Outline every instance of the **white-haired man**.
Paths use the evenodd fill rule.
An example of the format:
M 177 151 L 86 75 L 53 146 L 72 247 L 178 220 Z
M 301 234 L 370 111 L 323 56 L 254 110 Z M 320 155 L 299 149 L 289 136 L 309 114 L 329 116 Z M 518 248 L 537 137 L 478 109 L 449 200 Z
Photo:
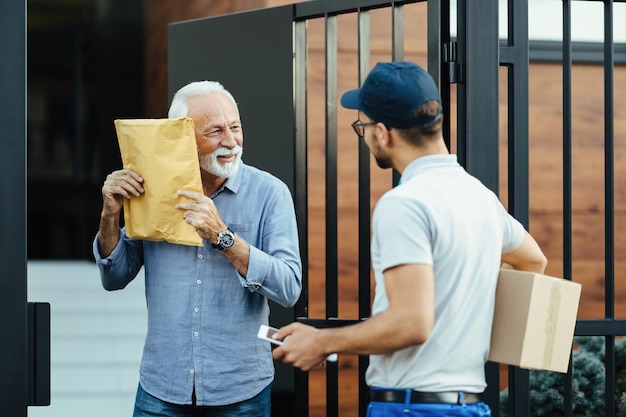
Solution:
M 107 291 L 121 289 L 134 279 L 141 266 L 145 268 L 146 297 L 148 312 L 148 329 L 140 370 L 140 378 L 135 404 L 134 417 L 153 416 L 171 417 L 192 416 L 270 416 L 270 388 L 275 373 L 269 344 L 255 337 L 260 324 L 268 324 L 269 311 L 268 298 L 286 307 L 295 305 L 301 290 L 301 264 L 294 207 L 290 191 L 284 183 L 270 174 L 242 163 L 243 130 L 237 105 L 231 94 L 218 82 L 200 81 L 183 86 L 174 96 L 169 110 L 169 118 L 189 117 L 193 119 L 204 193 L 181 190 L 177 192 L 189 201 L 176 204 L 185 221 L 194 228 L 205 244 L 201 247 L 129 239 L 119 224 L 124 199 L 136 198 L 144 192 L 144 180 L 139 172 L 123 168 L 108 175 L 102 188 L 103 206 L 98 233 L 94 239 L 93 252 L 101 273 L 102 284 Z

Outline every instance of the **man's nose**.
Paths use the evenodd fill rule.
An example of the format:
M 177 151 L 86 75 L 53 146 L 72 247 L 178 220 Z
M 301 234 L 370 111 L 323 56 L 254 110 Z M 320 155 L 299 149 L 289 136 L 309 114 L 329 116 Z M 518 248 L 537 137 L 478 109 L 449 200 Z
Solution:
M 223 139 L 222 137 L 221 145 L 225 147 L 232 148 L 236 146 L 237 145 L 236 138 L 236 134 L 234 133 L 229 129 L 225 129 L 224 132 Z

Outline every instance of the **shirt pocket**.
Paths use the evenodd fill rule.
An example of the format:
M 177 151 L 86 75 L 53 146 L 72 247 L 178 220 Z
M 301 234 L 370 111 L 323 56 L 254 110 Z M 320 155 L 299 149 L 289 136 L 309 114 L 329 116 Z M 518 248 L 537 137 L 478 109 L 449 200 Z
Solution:
M 237 235 L 244 239 L 245 241 L 254 246 L 258 246 L 258 228 L 252 223 L 228 223 L 229 228 Z

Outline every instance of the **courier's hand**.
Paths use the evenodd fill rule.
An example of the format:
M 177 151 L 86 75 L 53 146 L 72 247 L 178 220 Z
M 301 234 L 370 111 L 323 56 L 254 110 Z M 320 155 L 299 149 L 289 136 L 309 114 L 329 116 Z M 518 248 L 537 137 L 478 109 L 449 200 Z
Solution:
M 283 340 L 283 344 L 275 347 L 272 352 L 273 359 L 282 359 L 284 363 L 289 363 L 303 371 L 307 371 L 324 363 L 330 352 L 326 351 L 324 344 L 319 338 L 321 329 L 295 322 L 281 328 L 274 336 L 277 340 Z
M 176 209 L 184 210 L 183 219 L 194 228 L 200 237 L 211 242 L 216 242 L 219 233 L 227 228 L 220 215 L 213 201 L 204 194 L 188 190 L 177 190 L 178 195 L 186 197 L 192 201 L 181 202 L 176 205 Z
M 129 169 L 122 169 L 111 173 L 107 176 L 102 188 L 103 204 L 102 216 L 118 216 L 123 206 L 123 198 L 131 199 L 134 196 L 140 196 L 144 191 L 142 184 L 144 180 L 139 174 Z

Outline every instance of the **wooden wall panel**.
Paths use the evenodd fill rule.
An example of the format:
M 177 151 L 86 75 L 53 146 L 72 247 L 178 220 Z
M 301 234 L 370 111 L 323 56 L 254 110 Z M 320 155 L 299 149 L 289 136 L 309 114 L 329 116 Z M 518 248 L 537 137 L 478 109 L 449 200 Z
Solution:
M 145 64 L 145 80 L 144 84 L 145 96 L 146 117 L 151 118 L 167 117 L 169 102 L 167 84 L 168 80 L 167 71 L 167 44 L 168 38 L 167 25 L 171 23 L 255 9 L 291 4 L 299 1 L 277 0 L 188 0 L 182 1 L 160 0 L 144 0 L 144 6 Z M 225 42 L 225 38 L 216 41 Z

